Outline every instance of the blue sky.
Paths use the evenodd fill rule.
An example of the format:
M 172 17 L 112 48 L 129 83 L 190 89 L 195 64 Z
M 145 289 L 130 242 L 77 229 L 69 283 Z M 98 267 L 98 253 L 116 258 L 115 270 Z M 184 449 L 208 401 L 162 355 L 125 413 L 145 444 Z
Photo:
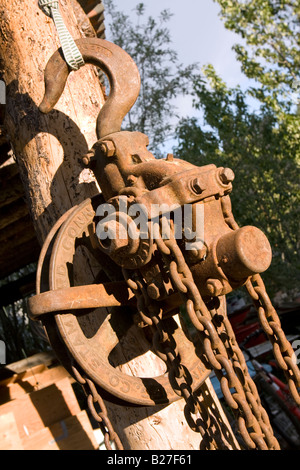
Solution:
M 200 67 L 209 63 L 213 65 L 220 77 L 226 82 L 228 86 L 247 85 L 247 80 L 240 70 L 240 66 L 235 57 L 232 47 L 234 43 L 240 42 L 240 38 L 230 31 L 226 30 L 222 21 L 219 16 L 220 8 L 218 4 L 212 0 L 143 0 L 146 7 L 146 14 L 157 17 L 162 10 L 169 9 L 173 15 L 168 24 L 173 44 L 173 49 L 177 51 L 180 62 L 186 65 L 193 63 L 198 63 Z M 178 113 L 182 117 L 190 115 L 197 115 L 196 111 L 192 108 L 192 99 L 185 97 L 179 97 L 175 102 Z M 133 14 L 133 10 L 140 0 L 114 0 L 116 7 L 128 15 Z M 106 23 L 107 31 L 107 39 L 110 40 L 108 25 L 108 18 Z
M 191 63 L 197 62 L 201 65 L 212 63 L 218 72 L 229 85 L 236 85 L 246 78 L 241 74 L 239 65 L 236 60 L 234 52 L 231 49 L 234 43 L 241 40 L 235 34 L 225 29 L 222 21 L 218 15 L 220 8 L 218 4 L 212 0 L 172 0 L 144 0 L 143 2 L 146 6 L 146 13 L 155 17 L 164 9 L 168 9 L 174 14 L 169 23 L 169 27 L 173 42 L 173 47 L 178 53 L 181 62 L 187 65 Z M 116 7 L 127 14 L 131 14 L 133 9 L 140 2 L 137 0 L 114 0 Z

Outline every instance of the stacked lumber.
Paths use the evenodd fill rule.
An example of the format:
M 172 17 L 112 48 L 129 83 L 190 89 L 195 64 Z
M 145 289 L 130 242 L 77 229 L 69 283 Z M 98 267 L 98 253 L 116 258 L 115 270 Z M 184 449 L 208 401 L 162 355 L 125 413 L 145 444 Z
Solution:
M 10 377 L 0 380 L 0 450 L 96 450 L 98 446 L 90 421 L 85 410 L 81 410 L 72 386 L 73 380 L 65 369 L 60 365 L 49 366 L 44 363 L 37 363 L 29 358 L 28 362 L 29 366 L 25 371 L 23 366 L 16 372 L 7 365 L 7 369 L 13 372 Z

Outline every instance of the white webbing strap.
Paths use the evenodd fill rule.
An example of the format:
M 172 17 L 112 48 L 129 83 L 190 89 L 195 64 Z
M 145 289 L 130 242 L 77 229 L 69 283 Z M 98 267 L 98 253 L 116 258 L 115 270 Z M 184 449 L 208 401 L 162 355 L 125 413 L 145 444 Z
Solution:
M 70 67 L 74 70 L 78 70 L 81 66 L 85 65 L 83 58 L 76 44 L 71 35 L 67 29 L 65 25 L 59 9 L 59 0 L 38 0 L 38 4 L 42 11 L 48 16 L 52 18 L 55 24 L 61 44 L 62 49 L 65 60 Z

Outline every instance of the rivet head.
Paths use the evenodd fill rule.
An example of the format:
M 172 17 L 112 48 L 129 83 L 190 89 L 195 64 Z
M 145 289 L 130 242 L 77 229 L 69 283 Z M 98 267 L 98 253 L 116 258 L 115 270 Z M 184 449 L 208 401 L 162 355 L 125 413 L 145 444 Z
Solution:
M 94 157 L 95 153 L 95 151 L 91 149 L 81 158 L 81 160 L 84 166 L 89 166 Z
M 222 282 L 218 279 L 208 279 L 206 283 L 206 287 L 208 291 L 211 296 L 220 296 L 223 290 L 223 286 Z
M 137 179 L 137 177 L 133 175 L 129 175 L 127 179 L 128 184 L 132 186 L 136 183 Z

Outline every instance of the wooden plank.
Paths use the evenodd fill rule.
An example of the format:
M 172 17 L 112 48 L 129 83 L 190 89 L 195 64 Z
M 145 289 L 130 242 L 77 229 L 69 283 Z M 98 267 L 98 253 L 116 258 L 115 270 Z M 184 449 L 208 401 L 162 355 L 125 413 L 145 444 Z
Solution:
M 7 205 L 20 198 L 25 197 L 25 193 L 23 185 L 20 177 L 18 165 L 14 162 L 13 164 L 5 166 L 0 169 L 1 190 L 0 197 L 0 207 Z
M 18 219 L 14 222 L 6 226 L 5 229 L 0 231 L 0 243 L 2 244 L 8 241 L 8 240 L 12 240 L 15 244 L 18 240 L 18 242 L 25 243 L 32 239 L 36 236 L 30 215 L 28 213 L 23 215 L 23 217 Z
M 36 292 L 36 271 L 29 273 L 14 281 L 8 282 L 0 287 L 0 305 L 5 306 L 9 305 Z M 1 210 L 0 212 L 0 218 L 1 216 Z
M 0 229 L 1 231 L 11 224 L 22 218 L 29 213 L 27 205 L 24 198 L 20 198 L 10 204 L 5 205 L 4 207 L 0 207 Z
M 27 393 L 31 393 L 37 390 L 40 390 L 62 379 L 67 377 L 72 382 L 73 380 L 69 374 L 63 366 L 58 366 L 51 369 L 44 368 L 40 373 L 37 373 L 38 368 L 40 368 L 43 366 L 35 366 L 35 373 L 31 373 L 31 375 L 21 374 L 15 376 L 15 380 L 9 384 L 0 386 L 0 405 L 1 405 L 11 400 L 18 399 L 23 395 Z
M 40 251 L 41 249 L 39 244 L 35 235 L 31 239 L 26 242 L 10 239 L 0 246 L 0 279 L 2 279 L 32 263 L 37 262 L 39 257 Z
M 14 415 L 12 412 L 6 414 L 0 415 L 0 450 L 24 450 L 22 445 Z
M 7 367 L 0 370 L 1 373 L 0 376 L 5 377 L 7 374 L 7 378 L 3 378 L 0 382 L 0 388 L 7 387 L 17 382 L 28 379 L 28 378 L 36 375 L 41 373 L 48 368 L 46 366 L 45 364 L 39 364 L 35 366 L 34 366 L 23 372 L 19 373 L 15 373 Z
M 19 398 L 11 401 L 0 406 L 0 415 L 9 413 L 10 412 L 14 413 L 19 433 L 21 440 L 25 442 L 28 437 L 42 429 L 64 419 L 69 416 L 78 414 L 81 411 L 68 377 L 42 389 L 29 394 L 26 394 Z
M 4 132 L 4 135 L 3 133 L 3 129 L 1 125 L 0 126 L 0 166 L 2 166 L 10 157 L 9 153 L 11 149 L 11 147 L 8 141 L 7 142 L 7 137 Z
M 8 364 L 5 368 L 6 369 L 13 372 L 18 374 L 29 371 L 29 370 L 38 365 L 49 366 L 57 361 L 56 357 L 53 352 L 42 352 L 33 355 L 29 357 L 13 363 Z M 4 369 L 4 368 L 0 370 L 0 374 Z
M 24 444 L 24 449 L 27 450 L 96 450 L 98 445 L 94 435 L 92 427 L 85 411 L 81 411 L 77 416 L 72 416 L 43 429 L 29 437 Z

